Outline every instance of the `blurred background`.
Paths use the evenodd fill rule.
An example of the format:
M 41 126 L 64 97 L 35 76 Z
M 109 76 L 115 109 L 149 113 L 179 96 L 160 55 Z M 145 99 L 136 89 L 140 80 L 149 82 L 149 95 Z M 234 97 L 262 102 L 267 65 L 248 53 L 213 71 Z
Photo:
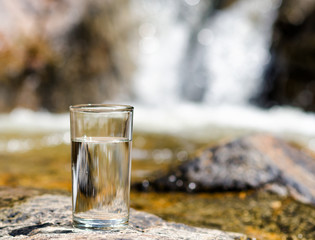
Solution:
M 70 190 L 70 145 L 68 107 L 73 104 L 106 102 L 135 105 L 133 153 L 133 182 L 145 179 L 158 169 L 164 169 L 190 158 L 199 148 L 254 132 L 269 132 L 310 151 L 315 151 L 315 0 L 309 0 L 154 0 L 118 0 L 112 1 L 90 0 L 15 0 L 0 2 L 0 185 Z
M 288 0 L 247 1 L 243 0 L 222 0 L 204 1 L 200 0 L 152 1 L 96 1 L 47 0 L 38 2 L 30 0 L 1 2 L 1 56 L 1 83 L 0 108 L 2 112 L 9 112 L 16 108 L 22 107 L 37 111 L 66 112 L 70 104 L 86 102 L 125 101 L 154 106 L 187 103 L 195 103 L 210 106 L 227 105 L 244 105 L 251 103 L 265 107 L 280 105 L 290 105 L 311 111 L 315 109 L 313 95 L 315 89 L 313 60 L 313 21 L 314 9 L 312 0 L 303 0 L 298 3 Z
M 135 1 L 131 0 L 105 1 L 44 0 L 44 1 L 21 0 L 17 1 L 2 1 L 0 8 L 0 111 L 4 113 L 16 112 L 17 109 L 27 109 L 37 112 L 66 113 L 71 104 L 86 103 L 114 102 L 135 104 L 140 121 L 145 121 L 150 129 L 157 124 L 166 129 L 179 128 L 181 124 L 208 124 L 227 125 L 274 130 L 290 130 L 305 134 L 314 133 L 314 127 L 306 123 L 315 107 L 314 48 L 314 1 L 304 0 L 298 2 L 275 0 L 217 0 Z
M 292 0 L 183 0 L 165 1 L 123 0 L 111 1 L 89 0 L 48 0 L 42 1 L 17 0 L 0 2 L 0 103 L 1 119 L 0 130 L 9 134 L 26 132 L 67 132 L 69 128 L 67 112 L 69 105 L 84 103 L 99 103 L 106 102 L 131 104 L 135 106 L 135 132 L 171 134 L 203 143 L 226 136 L 242 135 L 247 132 L 270 132 L 298 142 L 311 149 L 315 150 L 315 96 L 315 63 L 314 28 L 315 0 L 303 0 L 296 2 Z M 23 143 L 11 144 L 5 139 L 0 145 L 2 150 L 23 148 Z M 64 142 L 69 137 L 61 135 L 55 142 Z

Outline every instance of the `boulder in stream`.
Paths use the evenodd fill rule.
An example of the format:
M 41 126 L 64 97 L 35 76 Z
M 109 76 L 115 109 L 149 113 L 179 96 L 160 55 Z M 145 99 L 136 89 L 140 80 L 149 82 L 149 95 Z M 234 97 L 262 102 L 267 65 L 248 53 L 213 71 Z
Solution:
M 149 181 L 145 180 L 141 183 L 135 184 L 134 187 L 143 191 L 153 190 L 159 191 L 209 192 L 226 191 L 239 191 L 251 189 L 267 189 L 282 195 L 290 195 L 302 202 L 315 204 L 315 160 L 308 154 L 288 144 L 284 141 L 269 135 L 258 134 L 243 137 L 219 146 L 211 147 L 204 150 L 193 159 L 186 162 L 162 176 Z

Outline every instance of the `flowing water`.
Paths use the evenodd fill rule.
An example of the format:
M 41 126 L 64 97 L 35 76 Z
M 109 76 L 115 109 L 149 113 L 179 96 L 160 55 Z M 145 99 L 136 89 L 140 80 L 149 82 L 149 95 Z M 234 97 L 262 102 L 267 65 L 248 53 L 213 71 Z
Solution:
M 257 239 L 275 240 L 290 237 L 297 239 L 313 239 L 314 235 L 313 229 L 315 216 L 315 208 L 287 198 L 268 193 L 252 192 L 201 194 L 169 193 L 139 193 L 132 190 L 130 198 L 131 207 L 153 213 L 165 219 L 201 227 L 214 228 L 245 233 Z M 17 133 L 10 135 L 8 133 L 1 135 L 1 141 L 14 141 L 8 145 L 4 145 L 0 157 L 0 184 L 7 186 L 20 186 L 51 190 L 56 189 L 66 190 L 70 196 L 71 186 L 71 153 L 70 136 L 65 133 L 47 133 L 42 128 L 43 133 L 34 135 Z M 165 172 L 169 168 L 190 158 L 197 149 L 210 145 L 214 145 L 220 141 L 230 139 L 232 134 L 237 135 L 242 134 L 242 130 L 219 135 L 218 138 L 203 143 L 197 142 L 192 139 L 157 133 L 135 132 L 133 142 L 132 170 L 131 174 L 132 182 L 144 181 L 160 172 Z M 25 147 L 24 141 L 35 148 Z M 8 147 L 12 144 L 17 147 Z
M 133 81 L 134 91 L 137 99 L 142 103 L 162 106 L 182 102 L 196 102 L 214 106 L 221 104 L 246 104 L 250 98 L 259 90 L 263 71 L 270 58 L 269 49 L 272 25 L 277 13 L 281 0 L 238 0 L 228 6 L 227 1 L 195 1 L 183 0 L 168 1 L 160 0 L 158 1 L 134 1 L 134 10 L 142 23 L 139 28 L 139 41 L 135 53 L 137 61 L 137 70 Z

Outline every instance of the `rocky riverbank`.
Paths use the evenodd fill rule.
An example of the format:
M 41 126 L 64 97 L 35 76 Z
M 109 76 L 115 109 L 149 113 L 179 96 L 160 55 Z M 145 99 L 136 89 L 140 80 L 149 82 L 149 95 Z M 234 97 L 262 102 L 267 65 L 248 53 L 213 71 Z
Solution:
M 190 166 L 199 163 L 195 159 L 201 156 L 218 156 L 213 165 L 226 174 L 222 182 L 226 188 L 199 191 L 197 187 L 188 193 L 184 190 L 176 191 L 158 189 L 146 189 L 154 191 L 137 192 L 134 188 L 131 192 L 131 208 L 156 215 L 166 221 L 176 222 L 199 228 L 216 229 L 226 232 L 238 232 L 243 233 L 252 238 L 273 240 L 284 239 L 302 239 L 306 240 L 315 238 L 315 208 L 310 204 L 301 203 L 301 192 L 294 192 L 294 189 L 305 189 L 310 193 L 313 185 L 307 185 L 307 180 L 302 180 L 308 175 L 312 174 L 313 155 L 301 147 L 295 147 L 278 138 L 265 135 L 255 135 L 234 139 L 225 137 L 214 142 L 210 140 L 207 144 L 195 143 L 190 139 L 184 139 L 173 136 L 136 133 L 133 140 L 134 154 L 132 166 L 133 183 L 147 184 L 146 180 L 153 181 L 163 177 L 170 178 L 169 168 L 175 171 L 176 167 L 183 165 Z M 70 196 L 71 185 L 70 172 L 70 149 L 68 145 L 64 144 L 49 146 L 35 144 L 37 148 L 26 151 L 15 152 L 3 151 L 0 158 L 0 185 L 12 186 L 5 189 L 0 188 L 0 208 L 5 209 L 13 214 L 3 215 L 1 222 L 9 221 L 8 216 L 14 219 L 22 216 L 23 210 L 13 210 L 21 212 L 15 216 L 11 209 L 24 203 L 35 196 L 43 196 L 44 194 Z M 211 158 L 202 158 L 207 165 L 199 170 L 201 175 L 206 179 L 206 169 L 211 166 Z M 279 173 L 285 183 L 275 177 L 273 182 L 263 181 L 262 176 L 275 176 Z M 228 184 L 233 177 L 238 180 L 237 188 L 227 188 Z M 35 143 L 53 139 L 49 134 L 49 138 L 42 136 L 34 137 Z M 27 225 L 17 225 L 11 226 L 10 231 L 24 227 L 36 225 L 34 222 Z M 35 232 L 45 231 L 53 226 L 39 225 L 43 228 L 31 230 Z M 16 136 L 7 136 L 9 143 L 19 142 L 14 140 Z M 295 175 L 297 170 L 308 174 Z M 268 173 L 267 169 L 279 169 Z M 19 238 L 26 239 L 25 235 L 18 235 Z M 58 237 L 71 237 L 66 234 Z M 251 176 L 250 169 L 256 173 Z M 199 187 L 198 182 L 194 180 L 195 185 Z M 242 174 L 237 174 L 238 167 Z M 242 181 L 244 189 L 239 186 Z M 22 186 L 17 188 L 13 186 Z

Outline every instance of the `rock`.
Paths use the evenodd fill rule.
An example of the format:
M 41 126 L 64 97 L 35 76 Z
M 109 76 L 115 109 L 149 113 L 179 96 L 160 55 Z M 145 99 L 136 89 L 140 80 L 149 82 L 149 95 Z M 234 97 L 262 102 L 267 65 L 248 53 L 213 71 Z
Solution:
M 128 99 L 129 80 L 134 67 L 128 47 L 130 31 L 136 26 L 134 19 L 130 11 L 128 2 L 124 0 L 112 1 L 102 1 L 96 0 L 86 1 L 82 0 L 44 1 L 22 1 L 0 1 L 0 13 L 1 17 L 0 30 L 0 111 L 9 111 L 17 107 L 23 107 L 35 110 L 45 109 L 55 112 L 62 112 L 67 111 L 69 105 L 80 103 L 94 103 L 112 99 L 119 94 L 123 93 Z
M 32 197 L 49 193 L 58 194 L 64 194 L 68 193 L 62 190 L 54 190 L 38 189 L 23 187 L 15 187 L 15 188 L 4 186 L 0 186 L 0 208 L 7 207 L 11 207 L 16 203 L 23 202 L 27 200 L 28 198 Z
M 314 66 L 315 62 L 315 9 L 315 0 L 302 0 L 298 1 L 292 0 L 283 0 L 276 20 L 273 27 L 273 33 L 270 50 L 271 54 L 271 60 L 265 71 L 263 82 L 261 86 L 261 91 L 254 100 L 259 106 L 269 107 L 280 104 L 283 105 L 291 105 L 300 107 L 306 110 L 315 111 L 315 70 Z
M 223 231 L 192 227 L 182 224 L 167 222 L 154 215 L 138 211 L 131 209 L 130 223 L 128 228 L 124 230 L 111 232 L 107 231 L 98 231 L 75 229 L 71 226 L 71 197 L 60 195 L 51 195 L 47 194 L 40 196 L 32 197 L 25 202 L 12 208 L 8 207 L 0 209 L 0 230 L 1 228 L 0 238 L 5 239 L 97 239 L 211 239 L 215 240 L 246 239 L 245 235 L 234 233 L 228 233 Z
M 271 190 L 283 195 L 290 194 L 295 198 L 303 202 L 315 204 L 315 160 L 305 153 L 289 145 L 282 140 L 273 137 L 268 135 L 253 135 L 243 137 L 222 145 L 206 149 L 193 159 L 182 164 L 162 177 L 158 177 L 150 181 L 146 180 L 133 186 L 139 190 L 174 191 L 199 192 L 230 191 L 238 191 L 250 189 L 259 189 L 263 188 Z
M 14 203 L 23 201 L 27 199 L 28 197 L 38 195 L 40 192 L 40 190 L 23 188 L 13 188 L 1 186 L 0 189 L 0 208 L 7 207 L 11 207 L 15 204 Z

